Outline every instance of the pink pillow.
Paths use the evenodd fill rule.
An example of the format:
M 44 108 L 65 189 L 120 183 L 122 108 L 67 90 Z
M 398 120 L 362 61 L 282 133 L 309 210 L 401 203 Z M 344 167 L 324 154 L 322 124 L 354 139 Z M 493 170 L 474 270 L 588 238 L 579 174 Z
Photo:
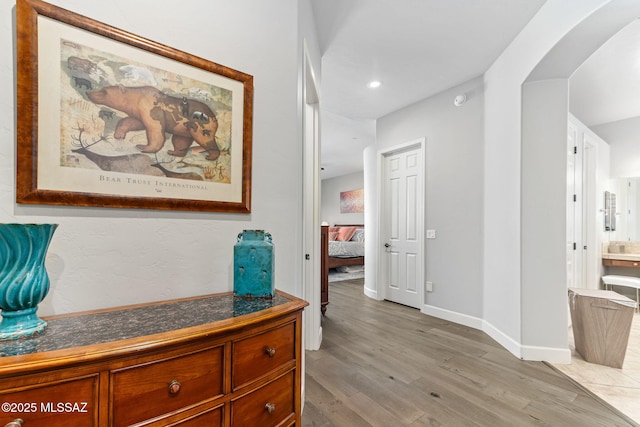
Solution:
M 329 227 L 328 232 L 328 234 L 329 240 L 333 241 L 338 240 L 339 230 L 341 228 L 337 227 Z
M 356 231 L 356 227 L 340 227 L 339 230 L 338 235 L 336 240 L 344 241 L 348 241 L 352 238 Z

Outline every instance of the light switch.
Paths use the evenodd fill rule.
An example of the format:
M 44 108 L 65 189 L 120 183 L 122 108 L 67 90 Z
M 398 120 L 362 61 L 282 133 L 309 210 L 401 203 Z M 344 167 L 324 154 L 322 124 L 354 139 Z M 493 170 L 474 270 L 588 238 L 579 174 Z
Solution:
M 431 229 L 426 231 L 426 238 L 429 239 L 435 239 L 436 237 L 436 230 Z

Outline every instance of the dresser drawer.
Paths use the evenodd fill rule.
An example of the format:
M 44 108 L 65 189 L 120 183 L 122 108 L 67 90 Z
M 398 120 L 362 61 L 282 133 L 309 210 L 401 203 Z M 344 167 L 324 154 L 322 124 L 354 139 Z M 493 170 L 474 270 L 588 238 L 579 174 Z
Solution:
M 232 383 L 234 392 L 240 387 L 274 370 L 295 359 L 295 323 L 289 323 L 284 325 L 250 337 L 234 342 L 232 349 Z
M 209 427 L 221 427 L 224 423 L 224 411 L 223 406 L 213 407 L 205 410 L 198 410 L 196 409 L 188 410 L 172 416 L 165 417 L 155 421 L 147 423 L 143 423 L 144 427 L 200 427 L 204 426 Z
M 204 426 L 209 427 L 219 427 L 223 425 L 223 421 L 222 417 L 223 413 L 221 408 L 219 408 L 214 410 L 200 414 L 196 416 L 171 424 L 164 424 L 164 426 L 169 427 L 177 426 L 182 427 L 200 427 Z
M 0 416 L 0 426 L 19 418 L 23 420 L 25 426 L 98 426 L 98 388 L 99 378 L 97 374 L 83 378 L 75 379 L 62 382 L 40 384 L 36 387 L 22 387 L 18 389 L 7 388 L 6 384 L 0 381 L 0 400 L 3 404 Z
M 281 423 L 287 418 L 294 415 L 294 371 L 291 371 L 281 377 L 246 395 L 232 403 L 231 415 L 233 426 L 257 426 L 264 427 L 275 426 Z
M 111 371 L 111 392 L 113 397 L 111 425 L 128 425 L 165 414 L 223 394 L 223 345 L 187 355 L 134 366 Z

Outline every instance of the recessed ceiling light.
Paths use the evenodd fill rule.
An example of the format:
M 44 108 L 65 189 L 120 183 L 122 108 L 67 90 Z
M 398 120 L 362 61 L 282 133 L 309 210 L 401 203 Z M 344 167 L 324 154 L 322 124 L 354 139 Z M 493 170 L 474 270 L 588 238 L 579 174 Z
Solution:
M 377 80 L 372 80 L 374 81 L 370 81 L 367 85 L 368 88 L 372 89 L 377 88 L 381 86 L 382 82 Z

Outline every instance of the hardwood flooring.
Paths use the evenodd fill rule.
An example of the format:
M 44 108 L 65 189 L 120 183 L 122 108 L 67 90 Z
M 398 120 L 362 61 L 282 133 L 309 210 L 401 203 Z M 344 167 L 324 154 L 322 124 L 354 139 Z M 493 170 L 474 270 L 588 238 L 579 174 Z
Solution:
M 306 351 L 305 404 L 302 419 L 302 426 L 493 426 L 635 426 L 632 421 L 545 363 L 520 361 L 480 331 L 421 314 L 418 310 L 385 301 L 376 301 L 363 295 L 361 279 L 330 283 L 330 303 L 323 321 L 323 342 L 320 351 Z

